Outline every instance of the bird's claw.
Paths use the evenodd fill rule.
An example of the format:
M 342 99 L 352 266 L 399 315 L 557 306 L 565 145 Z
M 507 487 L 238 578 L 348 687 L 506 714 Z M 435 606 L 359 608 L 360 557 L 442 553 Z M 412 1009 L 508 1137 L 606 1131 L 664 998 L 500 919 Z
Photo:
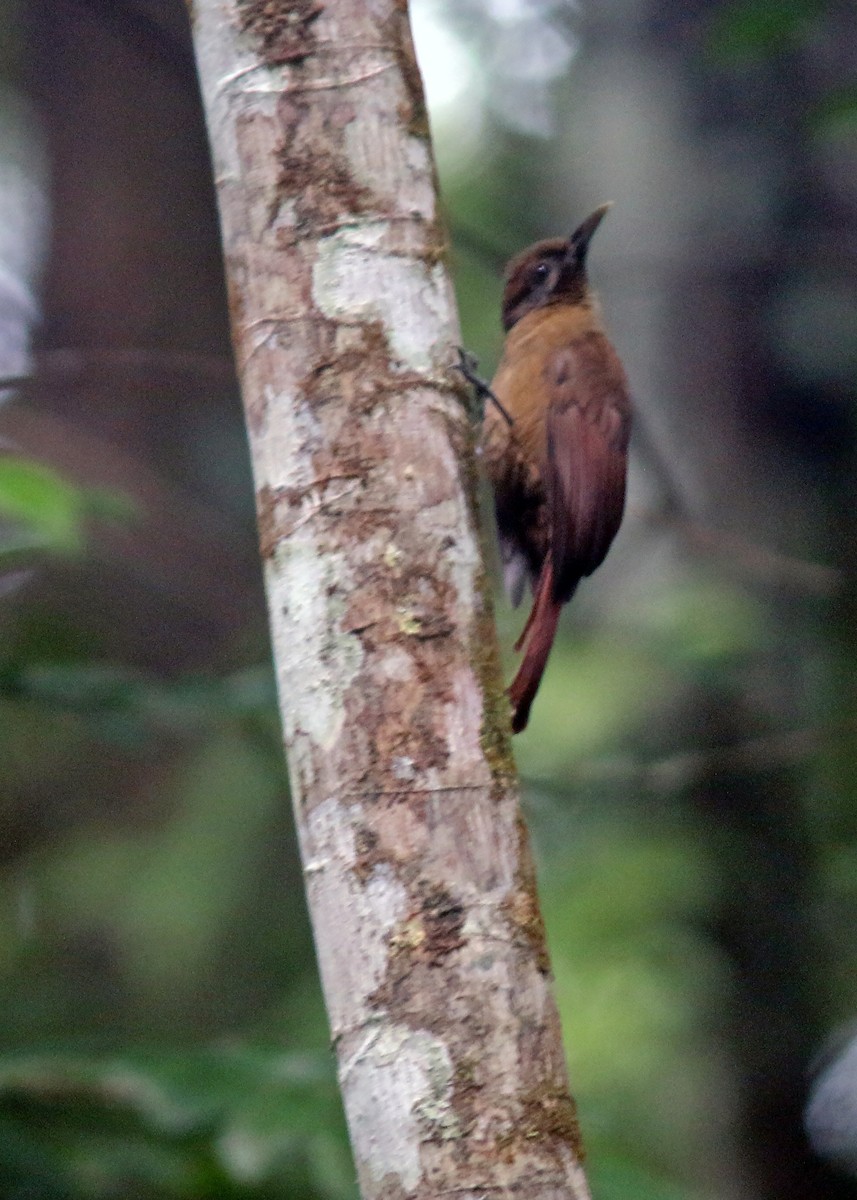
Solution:
M 511 428 L 515 422 L 491 388 L 482 377 L 477 374 L 478 360 L 474 355 L 458 345 L 456 348 L 459 356 L 459 362 L 454 364 L 454 369 L 458 370 L 473 388 L 479 399 L 483 401 L 490 400 Z

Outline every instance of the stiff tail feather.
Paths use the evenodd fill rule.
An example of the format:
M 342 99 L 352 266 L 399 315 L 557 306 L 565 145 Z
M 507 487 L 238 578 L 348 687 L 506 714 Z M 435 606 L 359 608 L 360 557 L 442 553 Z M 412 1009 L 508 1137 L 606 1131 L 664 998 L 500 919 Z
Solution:
M 514 734 L 522 731 L 527 725 L 531 706 L 539 687 L 553 643 L 563 602 L 554 597 L 552 557 L 549 553 L 543 566 L 533 604 L 523 631 L 516 645 L 518 650 L 526 643 L 524 658 L 508 691 L 513 708 L 512 727 Z

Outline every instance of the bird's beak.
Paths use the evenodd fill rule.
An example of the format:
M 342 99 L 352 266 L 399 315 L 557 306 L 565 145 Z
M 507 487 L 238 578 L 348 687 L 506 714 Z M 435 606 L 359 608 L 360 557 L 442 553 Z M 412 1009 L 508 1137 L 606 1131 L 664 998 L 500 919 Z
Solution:
M 582 264 L 585 260 L 590 241 L 605 215 L 612 206 L 612 202 L 607 202 L 598 208 L 582 222 L 570 237 L 568 257 Z

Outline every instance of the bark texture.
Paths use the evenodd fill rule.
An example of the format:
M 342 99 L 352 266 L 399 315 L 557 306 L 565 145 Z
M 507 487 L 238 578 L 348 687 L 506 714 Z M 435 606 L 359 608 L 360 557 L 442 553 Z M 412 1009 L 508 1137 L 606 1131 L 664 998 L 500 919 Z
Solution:
M 576 1120 L 568 1087 L 527 835 L 521 820 L 492 616 L 477 536 L 472 436 L 451 362 L 458 335 L 453 296 L 446 275 L 426 114 L 403 1 L 196 0 L 190 11 L 215 165 L 236 348 L 256 478 L 259 525 L 286 743 L 308 895 L 346 1112 L 365 1200 L 435 1197 L 585 1199 Z

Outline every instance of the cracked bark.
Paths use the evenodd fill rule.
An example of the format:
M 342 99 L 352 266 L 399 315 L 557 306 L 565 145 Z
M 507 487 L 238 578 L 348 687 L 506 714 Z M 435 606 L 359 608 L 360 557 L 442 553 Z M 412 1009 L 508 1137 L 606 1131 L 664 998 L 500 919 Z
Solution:
M 216 173 L 235 343 L 256 480 L 258 516 L 285 738 L 308 897 L 350 1134 L 364 1200 L 440 1197 L 581 1200 L 588 1196 L 553 995 L 528 841 L 520 813 L 492 615 L 477 535 L 472 435 L 451 361 L 459 329 L 448 279 L 424 105 L 404 1 L 198 0 L 189 6 Z

